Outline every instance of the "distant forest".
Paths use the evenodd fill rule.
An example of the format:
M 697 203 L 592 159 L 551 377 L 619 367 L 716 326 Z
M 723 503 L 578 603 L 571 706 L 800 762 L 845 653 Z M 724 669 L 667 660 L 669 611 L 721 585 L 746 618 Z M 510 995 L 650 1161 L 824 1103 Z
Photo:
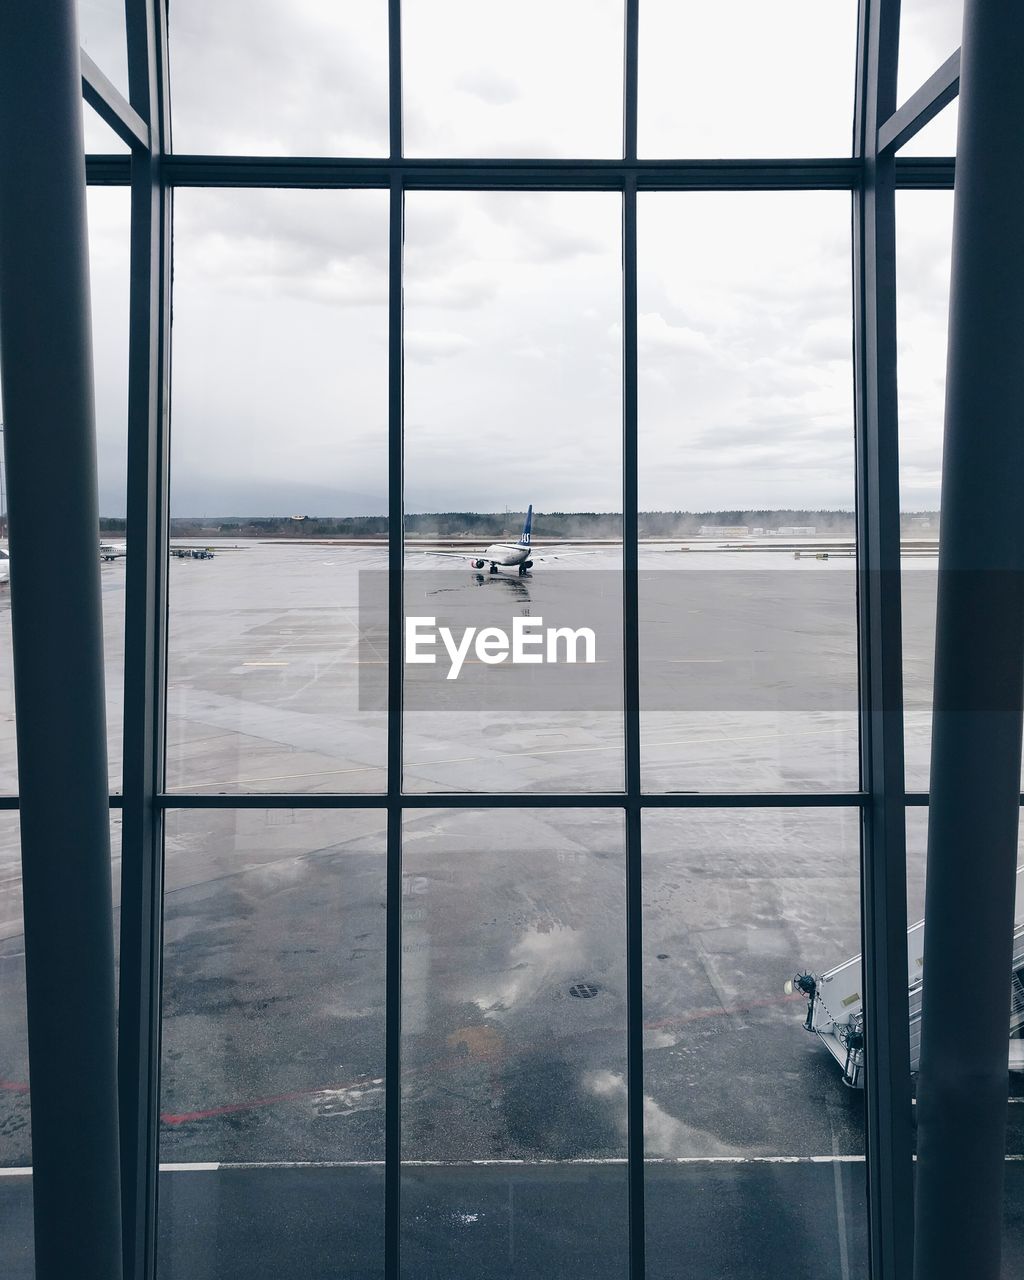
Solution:
M 818 536 L 851 537 L 855 534 L 854 512 L 829 509 L 740 510 L 639 512 L 639 531 L 642 538 L 687 538 L 697 536 L 700 526 L 727 526 L 770 531 L 789 526 L 813 526 Z M 223 516 L 219 517 L 171 518 L 171 534 L 176 537 L 251 537 L 356 539 L 385 537 L 388 532 L 387 516 L 319 517 L 270 516 L 266 517 Z M 445 512 L 405 515 L 405 534 L 424 537 L 491 539 L 519 536 L 526 512 L 491 513 Z M 621 536 L 621 515 L 604 512 L 535 512 L 534 529 L 535 539 L 615 539 Z M 938 512 L 932 511 L 901 513 L 901 532 L 906 536 L 935 537 L 938 532 Z M 101 533 L 125 534 L 125 519 L 104 518 L 100 522 Z

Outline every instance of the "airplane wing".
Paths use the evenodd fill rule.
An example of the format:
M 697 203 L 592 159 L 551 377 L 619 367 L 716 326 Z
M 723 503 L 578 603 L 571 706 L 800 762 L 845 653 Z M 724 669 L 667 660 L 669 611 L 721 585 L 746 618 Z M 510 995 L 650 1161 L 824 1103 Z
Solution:
M 606 548 L 579 548 L 563 547 L 556 551 L 536 553 L 531 553 L 531 561 L 546 561 L 599 554 L 598 553 Z
M 405 556 L 424 556 L 448 558 L 464 561 L 480 560 L 485 558 L 485 553 L 480 550 L 469 548 L 457 551 L 423 549 L 416 548 L 405 550 Z

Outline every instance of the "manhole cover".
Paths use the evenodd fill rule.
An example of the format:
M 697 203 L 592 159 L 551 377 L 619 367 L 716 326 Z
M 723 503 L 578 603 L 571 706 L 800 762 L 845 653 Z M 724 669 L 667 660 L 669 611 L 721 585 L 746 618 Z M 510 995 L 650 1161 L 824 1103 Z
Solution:
M 572 997 L 582 999 L 589 999 L 595 997 L 599 992 L 599 986 L 588 983 L 578 983 L 570 987 L 569 993 Z

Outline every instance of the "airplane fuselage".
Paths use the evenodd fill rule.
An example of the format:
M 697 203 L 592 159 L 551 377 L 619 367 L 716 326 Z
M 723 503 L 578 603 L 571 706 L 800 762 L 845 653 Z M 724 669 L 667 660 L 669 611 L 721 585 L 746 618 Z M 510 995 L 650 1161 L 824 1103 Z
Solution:
M 491 544 L 476 560 L 482 560 L 487 564 L 491 564 L 503 567 L 515 567 L 523 564 L 529 557 L 532 548 L 515 544 Z

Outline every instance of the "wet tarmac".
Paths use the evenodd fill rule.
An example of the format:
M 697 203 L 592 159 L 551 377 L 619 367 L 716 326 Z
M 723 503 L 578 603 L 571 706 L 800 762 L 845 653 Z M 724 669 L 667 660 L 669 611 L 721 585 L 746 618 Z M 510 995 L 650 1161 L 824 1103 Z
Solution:
M 408 1275 L 624 1275 L 626 1114 L 625 848 L 622 814 L 612 809 L 409 810 L 403 828 L 402 1118 L 404 1256 Z M 379 1275 L 382 1208 L 385 914 L 384 818 L 380 810 L 170 810 L 167 829 L 161 1160 L 182 1170 L 163 1175 L 161 1276 Z M 644 820 L 644 1081 L 650 1275 L 702 1274 L 860 1277 L 864 1272 L 863 1095 L 846 1089 L 822 1044 L 802 1030 L 804 1007 L 783 985 L 798 969 L 824 970 L 858 951 L 859 818 L 856 809 L 648 810 Z M 171 562 L 168 787 L 186 792 L 380 790 L 384 784 L 385 717 L 360 706 L 359 569 L 381 570 L 382 550 L 252 545 L 203 562 Z M 722 709 L 676 703 L 668 660 L 699 633 L 664 613 L 666 576 L 693 583 L 681 557 L 645 548 L 641 567 L 654 574 L 651 663 L 662 662 L 645 714 L 647 789 L 856 789 L 856 715 L 847 705 L 801 707 L 784 689 L 773 710 L 745 711 L 722 678 Z M 407 789 L 592 791 L 621 787 L 621 711 L 601 705 L 586 715 L 465 708 L 412 716 L 406 742 Z M 850 562 L 816 570 L 776 558 L 722 623 L 721 655 L 788 652 L 784 633 L 815 629 L 824 665 L 793 655 L 793 685 L 856 680 Z M 30 1163 L 16 818 L 0 814 L 0 1167 Z M 614 567 L 614 552 L 600 552 L 590 569 L 536 571 L 519 592 L 498 588 L 518 608 L 550 612 L 557 584 L 602 583 Z M 27 1245 L 27 1179 L 2 1177 L 0 1195 L 11 1210 L 4 1246 L 16 1276 Z M 118 583 L 119 564 L 104 566 L 109 671 L 118 670 Z M 926 677 L 926 585 L 920 578 L 922 608 L 909 626 L 908 659 L 919 685 Z M 921 910 L 924 824 L 916 813 L 910 825 L 910 913 Z M 787 580 L 817 572 L 822 591 L 796 593 L 803 619 L 786 606 Z M 459 567 L 449 608 L 467 610 L 480 584 Z M 1010 1103 L 1010 1152 L 1024 1151 L 1024 1107 Z M 680 589 L 680 611 L 710 596 Z M 770 600 L 771 625 L 754 625 Z

